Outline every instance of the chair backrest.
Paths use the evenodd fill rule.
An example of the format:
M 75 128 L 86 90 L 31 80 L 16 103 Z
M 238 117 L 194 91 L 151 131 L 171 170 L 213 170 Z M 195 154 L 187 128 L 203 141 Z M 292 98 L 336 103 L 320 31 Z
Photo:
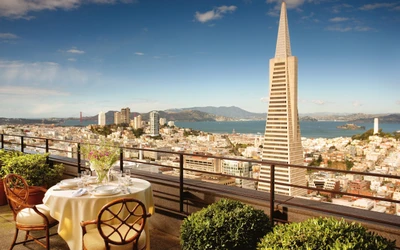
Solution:
M 28 201 L 29 195 L 29 186 L 24 178 L 19 175 L 15 174 L 9 174 L 3 179 L 5 193 L 8 201 L 8 203 L 14 215 L 14 219 L 20 210 L 25 209 L 23 208 L 29 207 Z
M 108 203 L 99 211 L 97 222 L 97 229 L 107 245 L 111 244 L 122 245 L 133 243 L 135 247 L 145 226 L 146 218 L 150 216 L 146 211 L 145 205 L 141 201 L 131 198 L 121 198 Z

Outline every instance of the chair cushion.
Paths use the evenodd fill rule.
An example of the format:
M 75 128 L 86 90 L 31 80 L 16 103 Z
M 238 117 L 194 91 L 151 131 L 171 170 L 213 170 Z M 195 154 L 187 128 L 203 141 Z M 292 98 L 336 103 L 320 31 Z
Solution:
M 18 225 L 29 226 L 40 226 L 46 224 L 45 219 L 38 214 L 34 209 L 30 208 L 24 208 L 26 209 L 22 209 L 17 215 L 16 218 L 16 222 Z M 41 205 L 36 205 L 37 209 L 42 213 L 48 218 L 50 224 L 51 224 L 57 221 L 56 220 L 50 216 L 50 212 L 48 207 L 43 204 L 39 204 Z
M 83 243 L 86 249 L 91 250 L 89 249 L 101 250 L 106 249 L 105 245 L 104 240 L 101 236 L 97 228 L 94 228 L 87 231 L 87 232 L 83 237 Z M 120 250 L 129 249 L 133 249 L 134 242 L 124 245 L 118 245 L 110 244 L 110 249 L 116 249 Z M 146 245 L 146 235 L 144 229 L 139 237 L 138 244 L 138 249 L 143 249 Z M 122 225 L 119 231 L 123 236 L 127 232 L 128 228 L 126 225 Z M 117 241 L 120 241 L 120 237 L 114 234 L 110 236 L 110 239 Z M 106 234 L 112 231 L 108 226 L 107 228 L 103 227 L 104 232 Z M 132 230 L 127 237 L 131 237 L 137 233 Z M 139 229 L 141 225 L 135 224 L 134 228 Z

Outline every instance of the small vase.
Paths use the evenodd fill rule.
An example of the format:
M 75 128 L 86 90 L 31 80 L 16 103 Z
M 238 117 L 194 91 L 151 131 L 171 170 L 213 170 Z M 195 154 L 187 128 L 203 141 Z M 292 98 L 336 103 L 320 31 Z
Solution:
M 97 183 L 100 184 L 107 184 L 109 181 L 109 170 L 96 170 L 97 179 Z

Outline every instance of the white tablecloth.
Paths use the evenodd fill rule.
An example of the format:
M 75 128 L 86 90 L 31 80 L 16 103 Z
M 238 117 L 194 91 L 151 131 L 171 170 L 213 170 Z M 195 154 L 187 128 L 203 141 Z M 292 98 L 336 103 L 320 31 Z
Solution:
M 154 214 L 154 208 L 153 197 L 151 185 L 148 181 L 140 179 L 132 178 L 132 185 L 129 187 L 130 193 L 126 192 L 121 192 L 115 195 L 103 196 L 98 196 L 87 194 L 77 197 L 73 197 L 72 195 L 75 190 L 61 190 L 57 185 L 52 187 L 47 191 L 43 200 L 43 203 L 49 207 L 51 216 L 59 221 L 58 233 L 67 243 L 71 250 L 77 250 L 82 249 L 82 230 L 79 222 L 83 221 L 97 219 L 98 211 L 107 203 L 118 198 L 131 197 L 142 201 L 146 207 L 149 213 Z M 146 249 L 150 249 L 150 236 L 148 228 L 148 222 L 147 220 L 145 230 L 147 238 L 146 240 L 147 244 Z M 117 185 L 117 183 L 110 182 L 109 184 Z

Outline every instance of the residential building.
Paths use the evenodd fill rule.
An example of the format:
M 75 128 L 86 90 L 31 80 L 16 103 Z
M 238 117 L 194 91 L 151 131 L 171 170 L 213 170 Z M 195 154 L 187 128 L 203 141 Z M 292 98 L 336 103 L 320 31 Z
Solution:
M 130 123 L 130 108 L 128 107 L 124 108 L 122 108 L 121 111 L 121 123 L 128 124 Z
M 106 124 L 106 114 L 104 112 L 100 112 L 98 115 L 98 125 L 103 126 L 107 125 Z
M 114 124 L 119 125 L 117 124 L 121 124 L 121 112 L 116 111 L 115 113 L 114 111 Z
M 141 115 L 137 115 L 139 116 L 134 117 L 134 126 L 133 124 L 134 129 L 137 129 L 142 128 L 142 119 Z
M 159 134 L 159 113 L 157 111 L 154 111 L 150 112 L 150 134 L 153 136 L 158 136 Z

